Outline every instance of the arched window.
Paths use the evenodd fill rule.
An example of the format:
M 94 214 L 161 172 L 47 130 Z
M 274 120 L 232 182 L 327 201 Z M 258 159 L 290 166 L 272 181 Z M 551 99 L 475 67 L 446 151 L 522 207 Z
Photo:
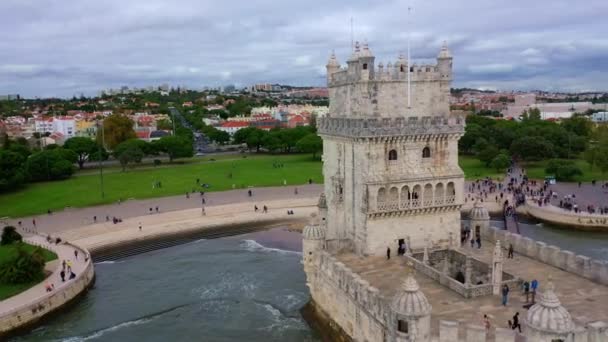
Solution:
M 422 157 L 425 158 L 430 158 L 431 156 L 431 152 L 429 147 L 427 146 L 428 147 L 424 147 L 422 153 Z
M 393 149 L 389 151 L 388 158 L 390 160 L 397 160 L 397 151 Z
M 386 202 L 386 189 L 384 188 L 380 188 L 378 191 L 377 197 L 377 201 L 378 203 L 382 203 Z
M 400 72 L 404 72 L 405 70 L 404 71 L 404 67 L 402 64 L 400 67 Z

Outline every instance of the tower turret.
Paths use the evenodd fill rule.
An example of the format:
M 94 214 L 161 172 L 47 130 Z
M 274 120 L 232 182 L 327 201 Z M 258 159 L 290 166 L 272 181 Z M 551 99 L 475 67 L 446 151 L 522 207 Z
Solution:
M 544 291 L 541 295 L 537 304 L 533 305 L 529 310 L 527 314 L 526 323 L 527 328 L 525 334 L 527 339 L 531 341 L 547 342 L 554 341 L 570 341 L 569 338 L 574 329 L 574 325 L 570 314 L 561 304 L 557 296 L 554 291 L 554 284 L 550 278 Z
M 448 48 L 445 41 L 437 57 L 437 64 L 440 76 L 440 79 L 445 80 L 452 80 L 452 57 L 451 53 Z
M 329 83 L 331 80 L 332 74 L 340 70 L 340 65 L 335 55 L 335 52 L 332 51 L 332 54 L 331 54 L 326 66 L 327 72 L 327 82 Z
M 368 45 L 367 42 L 364 42 L 360 53 L 359 54 L 359 64 L 360 80 L 370 80 L 374 79 L 374 68 L 375 58 Z
M 422 341 L 420 342 L 430 341 L 430 321 L 432 308 L 425 295 L 420 289 L 418 284 L 411 273 L 410 273 L 403 283 L 401 288 L 395 295 L 391 303 L 391 308 L 394 314 L 393 326 L 391 329 L 394 333 L 394 340 L 398 342 L 413 341 Z

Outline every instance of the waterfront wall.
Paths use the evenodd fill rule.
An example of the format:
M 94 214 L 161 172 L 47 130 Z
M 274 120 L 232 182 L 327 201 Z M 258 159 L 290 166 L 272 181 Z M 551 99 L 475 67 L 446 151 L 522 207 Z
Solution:
M 547 206 L 541 207 L 529 201 L 527 201 L 525 205 L 518 208 L 518 211 L 522 212 L 539 220 L 557 225 L 573 227 L 580 230 L 608 231 L 608 215 L 593 214 L 587 213 L 576 213 L 563 210 L 553 206 Z
M 74 249 L 80 250 L 81 254 L 89 256 L 84 269 L 75 279 L 71 280 L 69 285 L 48 293 L 41 297 L 33 300 L 8 312 L 2 314 L 0 318 L 0 339 L 18 330 L 29 328 L 49 314 L 63 307 L 71 302 L 86 291 L 92 285 L 94 278 L 94 269 L 92 261 L 87 251 L 79 247 L 66 242 L 65 244 Z
M 316 306 L 324 312 L 325 316 L 330 317 L 353 341 L 385 341 L 385 323 L 390 309 L 388 303 L 381 297 L 378 289 L 372 286 L 349 268 L 325 251 L 319 251 L 317 257 L 317 272 L 309 282 L 310 292 Z
M 500 229 L 490 227 L 488 228 L 482 228 L 481 233 L 483 239 L 493 242 L 500 239 L 502 245 L 506 248 L 512 243 L 515 252 L 563 270 L 577 275 L 603 285 L 608 285 L 608 262 L 587 257 L 588 256 L 578 255 L 571 251 L 563 250 L 556 246 L 551 245 Z

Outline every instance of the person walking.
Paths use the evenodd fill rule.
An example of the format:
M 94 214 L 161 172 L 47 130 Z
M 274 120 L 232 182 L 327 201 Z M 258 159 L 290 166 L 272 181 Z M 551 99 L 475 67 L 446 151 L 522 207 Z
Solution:
M 513 259 L 513 257 L 514 249 L 512 244 L 509 244 L 508 253 L 508 257 L 509 259 Z
M 530 285 L 531 284 L 527 281 L 526 280 L 523 284 L 524 293 L 526 298 L 526 303 L 530 302 L 529 301 Z
M 391 252 L 390 247 L 387 247 L 387 260 L 390 260 L 390 256 Z
M 516 312 L 512 319 L 512 330 L 514 330 L 517 328 L 520 334 L 522 332 L 521 329 L 521 325 L 519 322 L 519 312 Z
M 488 316 L 486 315 L 488 314 L 484 314 L 483 321 L 483 322 L 486 332 L 489 332 L 491 327 L 490 321 Z
M 72 264 L 71 260 L 67 260 L 66 265 L 67 263 L 67 272 L 70 273 L 72 269 Z
M 36 220 L 34 219 L 32 219 L 33 226 L 36 227 Z
M 254 205 L 254 212 L 258 212 L 259 209 L 258 209 L 257 205 Z
M 502 288 L 502 305 L 505 306 L 506 306 L 508 301 L 509 288 L 505 283 Z
M 268 209 L 266 205 L 264 205 L 263 208 L 263 213 L 267 213 L 268 211 Z
M 78 260 L 78 250 L 74 250 L 75 259 Z
M 139 230 L 141 233 L 142 229 L 142 225 L 140 221 L 139 223 Z
M 96 215 L 95 217 L 94 215 L 93 218 L 94 223 L 96 223 L 97 219 Z
M 65 282 L 65 272 L 63 269 L 60 273 L 60 275 L 62 282 Z
M 536 293 L 538 286 L 538 282 L 535 278 L 531 283 L 530 285 L 532 292 L 532 303 L 535 303 Z
M 206 216 L 205 208 L 203 206 L 202 208 L 202 215 L 205 216 Z
M 156 213 L 159 213 L 159 208 L 157 205 L 155 208 Z
M 476 242 L 479 250 L 481 247 L 481 240 L 480 235 L 477 235 L 476 240 Z
M 65 271 L 66 267 L 66 262 L 65 258 L 62 262 L 62 270 Z

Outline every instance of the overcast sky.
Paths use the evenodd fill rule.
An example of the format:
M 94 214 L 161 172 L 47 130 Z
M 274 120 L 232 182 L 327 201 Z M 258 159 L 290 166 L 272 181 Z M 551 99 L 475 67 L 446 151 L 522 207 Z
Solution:
M 399 52 L 406 50 L 408 25 L 411 33 L 413 59 L 433 59 L 445 39 L 454 55 L 455 79 L 453 86 L 505 89 L 586 90 L 608 90 L 608 0 L 602 0 L 423 0 L 399 1 L 325 0 L 214 0 L 0 0 L 0 94 L 17 93 L 29 97 L 57 96 L 68 97 L 82 92 L 90 95 L 108 87 L 157 85 L 163 83 L 199 88 L 205 85 L 247 85 L 262 82 L 302 85 L 324 85 L 325 63 L 333 48 L 342 64 L 350 52 L 350 18 L 354 17 L 355 39 L 368 41 L 377 62 L 396 61 Z M 406 11 L 410 3 L 413 8 L 409 26 Z

